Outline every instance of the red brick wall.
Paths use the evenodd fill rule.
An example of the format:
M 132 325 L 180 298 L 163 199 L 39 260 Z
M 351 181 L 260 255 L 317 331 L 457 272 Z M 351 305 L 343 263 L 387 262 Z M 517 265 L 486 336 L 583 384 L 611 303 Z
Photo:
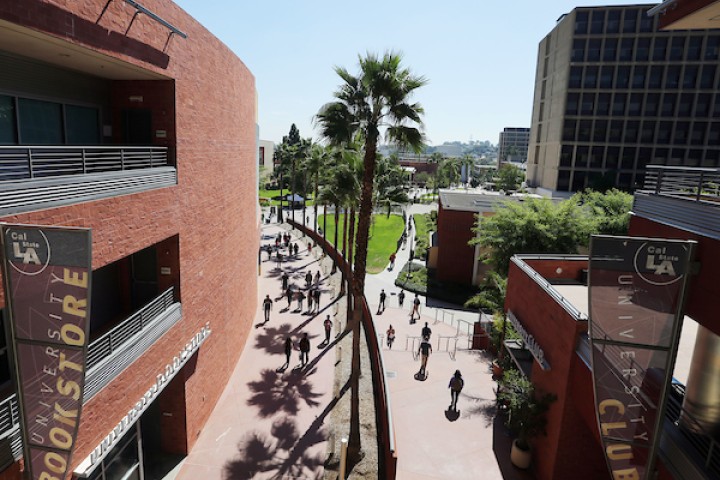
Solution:
M 467 244 L 474 236 L 472 229 L 475 224 L 475 213 L 443 209 L 441 203 L 438 213 L 438 254 L 436 272 L 436 278 L 441 281 L 449 281 L 471 285 L 472 281 L 474 251 L 475 247 Z
M 140 14 L 125 35 L 135 10 L 125 3 L 96 0 L 45 2 L 30 0 L 0 3 L 0 17 L 60 37 L 146 69 L 160 73 L 174 80 L 174 99 L 170 103 L 168 83 L 119 82 L 113 86 L 116 106 L 123 101 L 120 97 L 141 83 L 145 93 L 159 87 L 153 109 L 165 109 L 166 117 L 156 117 L 164 123 L 152 128 L 168 130 L 168 144 L 175 142 L 179 182 L 176 187 L 2 218 L 6 222 L 83 226 L 93 228 L 93 268 L 97 268 L 178 234 L 183 319 L 144 355 L 85 406 L 73 463 L 81 461 L 146 391 L 162 368 L 207 321 L 213 332 L 198 352 L 192 375 L 188 375 L 184 387 L 187 409 L 185 432 L 188 449 L 192 447 L 226 383 L 241 352 L 254 317 L 256 305 L 256 261 L 259 238 L 255 197 L 257 161 L 254 76 L 230 50 L 170 0 L 146 0 L 142 4 L 188 34 L 187 40 L 176 36 L 168 41 L 168 29 Z
M 717 314 L 717 299 L 720 295 L 720 285 L 717 281 L 717 272 L 720 272 L 720 241 L 698 235 L 655 222 L 638 216 L 631 216 L 629 232 L 631 236 L 655 237 L 688 240 L 696 240 L 698 244 L 695 258 L 700 264 L 699 274 L 691 277 L 689 293 L 686 305 L 686 313 L 696 321 L 720 336 L 720 319 Z

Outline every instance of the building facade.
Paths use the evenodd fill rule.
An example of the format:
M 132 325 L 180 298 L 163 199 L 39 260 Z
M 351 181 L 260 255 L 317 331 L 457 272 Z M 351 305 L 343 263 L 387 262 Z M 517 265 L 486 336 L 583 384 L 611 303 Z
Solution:
M 84 227 L 92 230 L 92 269 L 90 333 L 83 412 L 70 470 L 77 479 L 141 478 L 169 456 L 186 454 L 191 449 L 233 370 L 254 318 L 257 300 L 256 268 L 259 228 L 255 175 L 258 155 L 255 81 L 253 75 L 227 47 L 171 1 L 119 2 L 92 1 L 56 3 L 34 1 L 0 3 L 0 223 Z M 13 367 L 4 335 L 0 347 L 0 479 L 20 479 L 22 449 L 16 392 L 10 374 Z M 0 291 L 0 308 L 7 323 L 7 300 Z
M 649 4 L 610 7 L 578 8 L 560 18 L 555 28 L 539 43 L 527 175 L 529 186 L 552 192 L 573 192 L 588 188 L 616 187 L 631 190 L 642 186 L 645 165 L 717 167 L 720 160 L 720 104 L 718 62 L 720 55 L 720 33 L 716 30 L 679 31 L 659 31 L 657 16 L 648 16 Z
M 530 132 L 530 128 L 520 128 L 506 127 L 500 134 L 498 148 L 498 168 L 504 163 L 524 164 L 527 160 Z

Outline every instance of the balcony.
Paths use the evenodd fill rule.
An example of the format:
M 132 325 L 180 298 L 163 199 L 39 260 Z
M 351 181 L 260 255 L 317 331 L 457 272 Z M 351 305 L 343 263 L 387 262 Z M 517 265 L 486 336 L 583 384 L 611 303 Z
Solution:
M 720 213 L 720 168 L 697 168 L 649 165 L 646 171 L 645 184 L 642 189 L 635 192 L 633 211 L 635 215 L 708 237 L 720 240 L 720 224 L 716 221 Z
M 99 146 L 0 146 L 0 216 L 8 215 L 128 194 L 177 185 L 177 173 L 175 167 L 169 164 L 167 147 Z
M 85 381 L 84 403 L 86 403 L 153 345 L 158 339 L 182 318 L 181 304 L 175 301 L 173 288 L 169 288 L 136 312 L 110 330 L 91 342 L 88 349 L 87 370 Z M 0 402 L 0 468 L 6 466 L 23 454 L 19 426 L 19 409 L 16 395 L 13 394 Z

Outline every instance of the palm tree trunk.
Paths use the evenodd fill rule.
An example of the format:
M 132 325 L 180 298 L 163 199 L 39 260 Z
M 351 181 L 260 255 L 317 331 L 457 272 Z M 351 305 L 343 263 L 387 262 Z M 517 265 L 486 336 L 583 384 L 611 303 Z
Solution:
M 323 238 L 326 242 L 327 241 L 326 237 L 327 227 L 327 204 L 323 204 Z
M 338 233 L 339 227 L 338 229 L 339 223 L 339 207 L 336 203 L 335 205 L 334 222 L 335 222 L 334 243 L 334 247 L 337 253 L 338 249 Z
M 355 239 L 355 218 L 356 214 L 354 204 L 350 210 L 350 226 L 348 252 L 349 250 L 348 259 L 348 271 L 347 275 L 348 291 L 351 291 L 351 287 L 353 275 L 352 266 L 354 245 Z M 355 304 L 353 295 L 347 295 L 347 313 L 346 318 L 351 319 L 353 310 Z
M 280 175 L 280 204 L 278 212 L 278 223 L 282 223 L 283 217 L 282 210 L 283 212 L 283 170 L 281 170 Z
M 313 193 L 314 197 L 314 231 L 317 232 L 318 224 L 318 187 L 319 189 L 317 175 L 316 173 L 314 184 L 314 189 Z
M 343 231 L 342 254 L 345 260 L 346 264 L 350 261 L 347 256 L 348 234 L 347 236 L 348 228 L 348 218 L 347 209 L 344 209 L 343 216 Z M 341 288 L 340 294 L 344 294 L 347 290 L 346 291 L 347 268 L 343 267 L 342 269 Z
M 295 194 L 296 177 L 295 170 L 295 159 L 292 160 L 292 165 L 291 194 L 291 218 L 294 223 L 295 221 Z
M 306 212 L 307 190 L 307 176 L 304 172 L 303 175 L 303 225 L 304 229 L 307 228 L 306 223 Z

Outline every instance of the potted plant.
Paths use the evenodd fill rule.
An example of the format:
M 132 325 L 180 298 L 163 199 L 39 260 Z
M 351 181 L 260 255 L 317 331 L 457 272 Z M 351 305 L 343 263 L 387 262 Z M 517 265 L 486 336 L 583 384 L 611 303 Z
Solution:
M 531 458 L 530 443 L 531 439 L 541 434 L 545 435 L 545 428 L 547 423 L 546 412 L 557 397 L 549 393 L 542 394 L 536 391 L 531 381 L 525 377 L 517 370 L 511 369 L 505 371 L 502 379 L 499 383 L 499 390 L 498 397 L 507 407 L 506 425 L 510 431 L 516 435 L 511 453 L 511 462 L 519 468 L 525 469 L 529 467 Z

